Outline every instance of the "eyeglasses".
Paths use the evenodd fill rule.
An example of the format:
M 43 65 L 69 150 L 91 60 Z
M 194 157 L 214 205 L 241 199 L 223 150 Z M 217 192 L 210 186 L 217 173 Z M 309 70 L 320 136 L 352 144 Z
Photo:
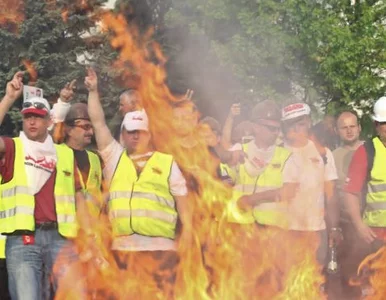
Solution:
M 22 106 L 24 108 L 29 108 L 33 106 L 34 108 L 42 110 L 44 109 L 47 110 L 47 108 L 43 103 L 35 102 L 24 102 Z
M 265 127 L 270 131 L 273 133 L 278 133 L 280 131 L 280 127 L 270 125 L 262 123 L 263 122 L 257 122 L 257 124 L 258 124 Z
M 86 131 L 88 131 L 94 128 L 93 127 L 91 124 L 82 124 L 84 125 L 78 124 L 69 125 L 72 127 L 77 127 L 81 128 Z

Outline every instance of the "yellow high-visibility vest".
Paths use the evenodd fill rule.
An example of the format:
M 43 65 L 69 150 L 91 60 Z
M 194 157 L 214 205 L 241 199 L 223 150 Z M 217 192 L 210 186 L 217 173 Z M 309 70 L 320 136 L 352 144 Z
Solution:
M 103 200 L 101 187 L 102 185 L 102 168 L 100 160 L 97 154 L 87 150 L 88 160 L 89 158 L 90 167 L 87 179 L 87 182 L 84 182 L 83 177 L 79 169 L 78 170 L 79 177 L 81 182 L 83 192 L 87 201 L 89 212 L 95 216 L 99 215 L 101 209 L 103 205 Z M 57 147 L 64 147 L 74 151 L 65 144 L 62 144 Z M 75 158 L 73 154 L 72 159 L 72 164 Z
M 173 161 L 173 156 L 158 152 L 154 152 L 152 156 L 147 161 L 138 178 L 138 176 L 133 162 L 124 150 L 110 184 L 109 213 L 114 236 L 137 234 L 154 237 L 162 237 L 174 239 L 177 219 L 177 213 L 174 199 L 169 190 L 169 178 Z
M 14 138 L 15 146 L 14 175 L 12 179 L 8 182 L 0 185 L 0 233 L 12 233 L 17 230 L 22 230 L 35 231 L 35 226 L 34 212 L 35 206 L 35 198 L 29 187 L 24 163 L 25 159 L 24 151 L 22 141 L 18 138 Z M 56 166 L 56 174 L 54 191 L 55 199 L 55 206 L 59 233 L 66 237 L 75 237 L 77 233 L 78 227 L 76 220 L 75 191 L 74 178 L 74 165 L 71 159 L 73 152 L 69 149 L 55 145 L 58 159 Z
M 386 148 L 377 136 L 373 140 L 375 151 L 373 167 L 370 174 L 370 179 L 367 185 L 366 205 L 363 218 L 365 223 L 370 226 L 377 227 L 386 227 Z
M 5 252 L 6 236 L 0 234 L 0 259 L 6 259 L 4 258 L 6 257 Z M 0 177 L 0 183 L 2 179 L 2 178 L 1 174 Z M 1 198 L 1 193 L 0 196 Z M 1 199 L 0 201 L 1 203 Z
M 0 234 L 0 259 L 5 259 L 6 255 L 5 254 L 5 252 L 6 236 Z
M 289 150 L 276 145 L 273 157 L 262 173 L 259 176 L 251 177 L 246 170 L 244 164 L 240 165 L 238 173 L 235 179 L 235 184 L 233 188 L 233 192 L 232 199 L 229 203 L 228 212 L 229 210 L 228 220 L 235 223 L 248 224 L 256 222 L 265 225 L 272 225 L 284 228 L 288 227 L 287 207 L 284 202 L 278 202 L 262 203 L 254 207 L 253 210 L 247 211 L 241 211 L 237 205 L 237 200 L 244 195 L 250 195 L 257 192 L 257 188 L 267 190 L 274 190 L 282 187 L 283 182 L 282 177 L 282 173 L 285 163 L 291 154 Z M 243 151 L 247 153 L 248 149 L 248 144 L 243 144 Z

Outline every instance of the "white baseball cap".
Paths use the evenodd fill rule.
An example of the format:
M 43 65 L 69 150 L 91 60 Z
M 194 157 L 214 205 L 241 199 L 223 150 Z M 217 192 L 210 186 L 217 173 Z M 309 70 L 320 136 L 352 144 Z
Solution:
M 37 115 L 44 116 L 48 115 L 50 112 L 50 106 L 47 100 L 41 97 L 33 97 L 28 99 L 23 103 L 21 112 L 23 115 L 28 113 Z
M 123 121 L 121 126 L 121 130 L 126 129 L 124 130 L 130 131 L 141 130 L 145 131 L 149 131 L 148 117 L 145 111 L 143 110 L 139 110 L 141 111 L 135 111 L 126 113 L 126 114 Z
M 297 118 L 302 116 L 309 115 L 310 115 L 311 111 L 310 106 L 305 103 L 294 103 L 284 107 L 282 110 L 282 121 L 285 121 Z

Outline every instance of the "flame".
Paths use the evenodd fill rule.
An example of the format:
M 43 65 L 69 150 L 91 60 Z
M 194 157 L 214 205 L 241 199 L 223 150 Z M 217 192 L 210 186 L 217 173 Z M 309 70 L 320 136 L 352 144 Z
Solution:
M 23 7 L 23 3 L 25 3 L 21 0 L 4 0 L 0 2 L 0 23 L 1 25 L 8 24 L 19 24 L 24 20 Z
M 155 148 L 163 152 L 171 153 L 185 174 L 190 187 L 188 198 L 188 202 L 192 219 L 192 243 L 179 243 L 177 253 L 180 262 L 175 264 L 167 271 L 163 271 L 161 265 L 166 261 L 158 261 L 154 256 L 141 253 L 130 253 L 119 257 L 120 261 L 130 266 L 128 271 L 120 270 L 113 255 L 110 250 L 111 234 L 107 219 L 96 217 L 93 224 L 96 239 L 91 245 L 82 234 L 75 241 L 82 260 L 69 264 L 71 270 L 60 281 L 57 299 L 77 299 L 85 289 L 102 297 L 112 296 L 121 299 L 137 298 L 142 299 L 152 298 L 159 299 L 245 299 L 258 297 L 262 299 L 320 299 L 319 286 L 323 281 L 318 264 L 315 259 L 315 240 L 311 245 L 309 237 L 296 237 L 289 232 L 281 229 L 258 227 L 254 224 L 241 225 L 228 223 L 225 208 L 231 196 L 232 190 L 216 179 L 215 174 L 217 162 L 211 155 L 200 133 L 201 127 L 195 124 L 199 115 L 194 113 L 189 117 L 191 128 L 183 137 L 171 123 L 173 112 L 172 104 L 180 101 L 180 97 L 173 95 L 165 83 L 167 75 L 165 69 L 166 59 L 157 43 L 151 40 L 152 31 L 144 36 L 139 34 L 138 30 L 126 23 L 124 16 L 102 13 L 101 20 L 103 28 L 113 33 L 110 44 L 121 52 L 113 68 L 126 68 L 122 78 L 139 77 L 138 89 L 150 121 L 150 127 Z M 104 259 L 103 263 L 93 260 L 94 253 L 99 253 Z M 176 272 L 175 279 L 160 284 L 155 278 L 173 278 Z M 68 262 L 67 254 L 63 252 L 63 259 Z M 87 250 L 92 253 L 86 256 Z M 189 143 L 193 147 L 185 147 Z
M 35 67 L 31 61 L 25 59 L 25 60 L 22 61 L 22 63 L 25 67 L 27 72 L 29 73 L 30 77 L 30 82 L 36 82 L 36 81 L 38 77 L 37 71 L 36 71 Z
M 384 299 L 386 288 L 386 284 L 384 281 L 386 274 L 386 248 L 382 246 L 378 251 L 367 256 L 362 262 L 358 268 L 358 280 L 352 282 L 353 285 L 361 285 L 362 288 L 372 289 L 374 291 L 367 296 L 363 299 L 369 299 L 373 300 Z

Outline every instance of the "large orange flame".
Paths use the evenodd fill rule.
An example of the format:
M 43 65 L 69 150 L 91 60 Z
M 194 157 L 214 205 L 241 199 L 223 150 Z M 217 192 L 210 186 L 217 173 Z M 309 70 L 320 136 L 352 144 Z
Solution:
M 26 59 L 22 61 L 22 62 L 30 76 L 30 82 L 36 82 L 38 75 L 35 67 L 31 61 Z
M 231 196 L 231 189 L 216 179 L 215 174 L 217 163 L 210 154 L 201 134 L 200 126 L 195 127 L 189 138 L 195 145 L 190 148 L 186 146 L 171 123 L 173 111 L 171 104 L 181 99 L 172 94 L 165 83 L 166 77 L 165 65 L 166 61 L 158 44 L 151 40 L 151 32 L 141 37 L 137 29 L 128 25 L 123 16 L 105 12 L 101 17 L 103 28 L 113 33 L 110 44 L 121 51 L 113 67 L 129 66 L 123 76 L 129 80 L 134 76 L 140 77 L 138 89 L 149 117 L 154 146 L 161 151 L 173 154 L 176 160 L 187 176 L 188 182 L 195 181 L 197 187 L 189 191 L 189 201 L 193 223 L 193 241 L 191 245 L 179 244 L 178 253 L 180 263 L 176 265 L 177 278 L 171 288 L 160 290 L 154 280 L 154 274 L 161 272 L 160 263 L 154 257 L 132 253 L 119 258 L 129 264 L 135 259 L 134 267 L 129 271 L 119 270 L 109 248 L 110 230 L 107 220 L 96 220 L 94 229 L 98 238 L 90 251 L 102 253 L 106 260 L 103 268 L 90 257 L 82 259 L 88 263 L 74 264 L 74 270 L 87 269 L 80 274 L 87 275 L 87 282 L 80 280 L 89 290 L 99 291 L 100 295 L 112 295 L 120 299 L 136 298 L 141 299 L 153 298 L 160 299 L 243 299 L 248 298 L 271 299 L 320 299 L 319 286 L 323 281 L 318 264 L 314 258 L 316 249 L 309 242 L 308 238 L 295 238 L 287 231 L 271 228 L 259 228 L 255 224 L 243 225 L 229 224 L 226 217 L 225 208 Z M 71 283 L 78 272 L 74 271 L 62 283 L 57 299 L 74 299 L 80 290 L 72 287 Z M 86 240 L 82 236 L 75 241 L 80 249 L 87 247 Z M 170 273 L 160 273 L 168 279 Z

